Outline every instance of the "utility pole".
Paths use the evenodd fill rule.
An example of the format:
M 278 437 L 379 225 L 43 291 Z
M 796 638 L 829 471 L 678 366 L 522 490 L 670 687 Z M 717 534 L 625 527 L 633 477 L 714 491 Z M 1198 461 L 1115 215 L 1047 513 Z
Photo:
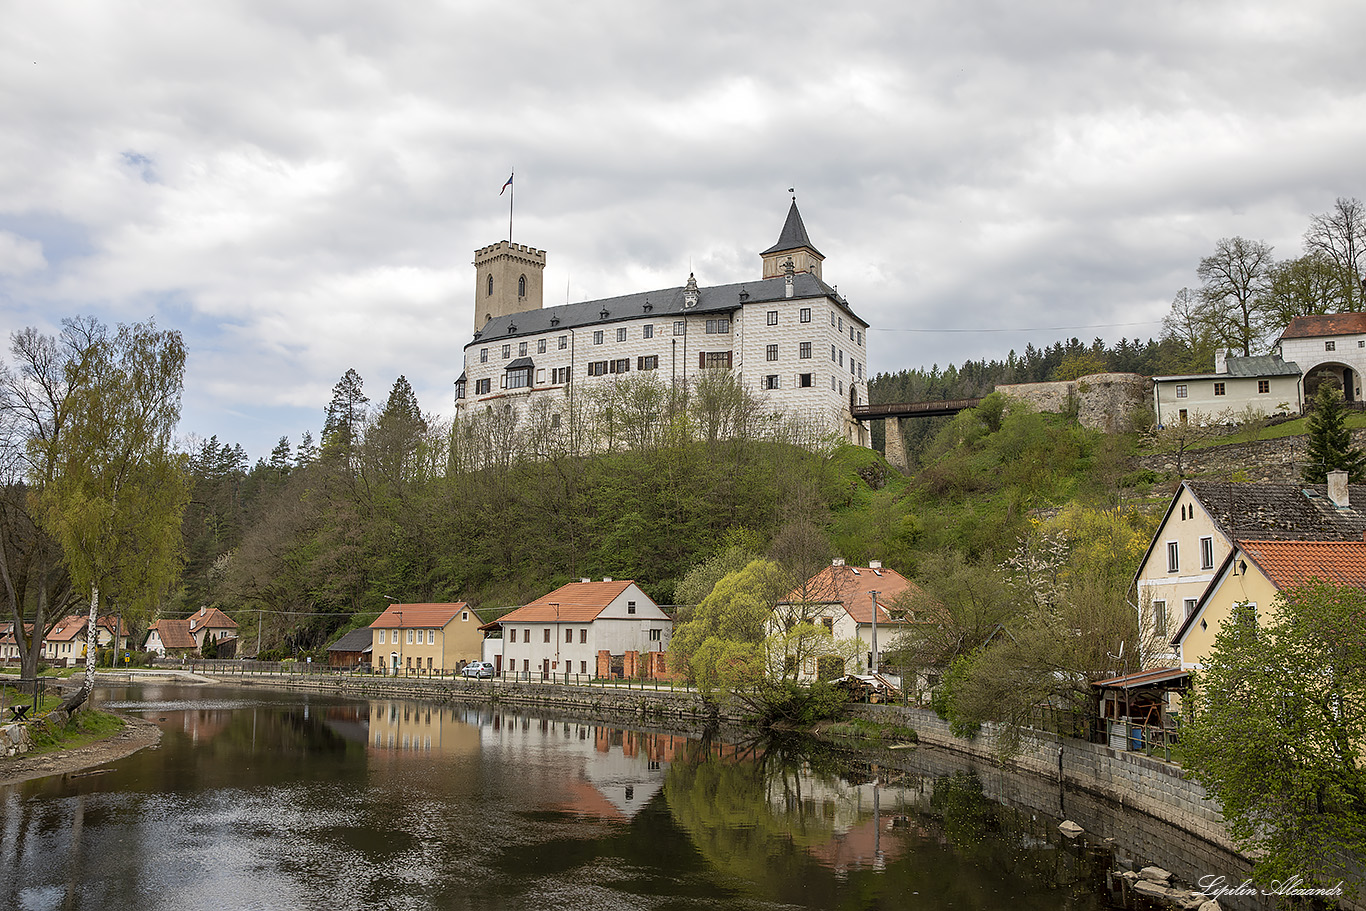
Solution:
M 870 666 L 870 673 L 874 675 L 878 673 L 877 617 L 878 606 L 877 601 L 878 591 L 871 591 L 872 611 L 871 643 L 872 647 Z

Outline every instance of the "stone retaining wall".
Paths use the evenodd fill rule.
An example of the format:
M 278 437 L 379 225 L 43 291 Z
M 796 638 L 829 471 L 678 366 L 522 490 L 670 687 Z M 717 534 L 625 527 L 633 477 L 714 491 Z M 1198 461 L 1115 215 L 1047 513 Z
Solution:
M 1307 435 L 1218 446 L 1187 451 L 1183 457 L 1185 477 L 1212 476 L 1226 479 L 1240 472 L 1250 481 L 1284 483 L 1296 483 L 1300 481 L 1307 450 Z M 1143 456 L 1138 460 L 1141 468 L 1175 474 L 1178 469 L 1176 452 L 1163 452 Z M 1352 432 L 1352 444 L 1359 447 L 1366 446 L 1366 429 Z
M 1104 373 L 1086 376 L 1076 380 L 1020 384 L 1004 384 L 996 386 L 994 390 L 1006 396 L 1027 401 L 1041 412 L 1064 413 L 1076 406 L 1079 424 L 1085 427 L 1112 433 L 1125 432 L 1133 429 L 1133 414 L 1148 403 L 1150 381 L 1141 375 L 1126 373 Z

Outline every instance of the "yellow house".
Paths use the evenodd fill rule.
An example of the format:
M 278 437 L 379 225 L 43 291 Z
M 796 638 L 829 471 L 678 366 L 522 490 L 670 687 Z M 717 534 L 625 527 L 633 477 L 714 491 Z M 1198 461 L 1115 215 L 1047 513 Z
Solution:
M 1182 669 L 1200 669 L 1212 649 L 1215 638 L 1224 622 L 1237 611 L 1249 622 L 1264 624 L 1275 614 L 1277 596 L 1286 588 L 1314 579 L 1366 589 L 1366 541 L 1287 541 L 1239 540 L 1218 570 L 1213 581 L 1172 640 L 1178 652 Z
M 370 626 L 373 631 L 373 669 L 394 674 L 452 674 L 469 661 L 480 659 L 483 639 L 480 627 L 484 621 L 464 602 L 447 603 L 392 604 Z

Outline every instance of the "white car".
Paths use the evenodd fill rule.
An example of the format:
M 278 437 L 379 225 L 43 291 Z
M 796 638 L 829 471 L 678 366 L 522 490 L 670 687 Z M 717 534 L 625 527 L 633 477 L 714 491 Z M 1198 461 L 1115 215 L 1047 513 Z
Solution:
M 495 669 L 492 663 L 484 661 L 474 661 L 467 664 L 461 671 L 462 675 L 467 678 L 487 678 L 492 679 L 495 675 Z

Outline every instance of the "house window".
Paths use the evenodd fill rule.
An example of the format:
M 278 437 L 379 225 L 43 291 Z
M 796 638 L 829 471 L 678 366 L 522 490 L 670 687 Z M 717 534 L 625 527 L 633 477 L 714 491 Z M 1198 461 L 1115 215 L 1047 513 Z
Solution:
M 1335 351 L 1335 341 L 1327 341 L 1324 344 L 1325 346 L 1324 351 Z
M 558 349 L 563 350 L 568 347 L 568 336 L 564 335 L 558 336 Z
M 523 673 L 529 673 L 529 659 L 523 659 Z
M 488 360 L 488 350 L 486 347 L 480 349 L 479 358 L 480 363 L 486 363 Z
M 378 640 L 379 644 L 384 644 L 386 640 L 385 635 L 385 630 L 382 629 L 378 631 Z
M 1269 380 L 1258 380 L 1258 394 L 1266 394 L 1270 392 L 1270 384 Z
M 1214 564 L 1213 542 L 1212 537 L 1202 537 L 1200 540 L 1201 568 L 1207 570 L 1213 568 Z
M 659 366 L 659 359 L 658 355 L 653 355 L 649 356 L 642 356 L 637 359 L 637 369 L 642 371 L 647 370 L 657 370 Z
M 1213 394 L 1216 396 L 1225 396 L 1226 384 L 1223 382 L 1216 382 L 1213 384 L 1214 390 Z
M 1187 397 L 1188 386 L 1184 384 L 1178 384 L 1175 388 L 1175 397 L 1179 399 Z
M 606 375 L 608 371 L 608 361 L 604 360 L 600 361 L 590 362 L 587 366 L 587 376 L 599 376 Z
M 1162 636 L 1167 635 L 1167 605 L 1165 601 L 1154 601 L 1152 607 L 1153 628 L 1155 635 Z
M 586 644 L 587 640 L 588 628 L 580 628 L 580 644 Z
M 414 630 L 410 629 L 406 631 L 407 644 L 414 644 Z
M 799 387 L 808 388 L 813 385 L 813 374 L 809 373 L 799 374 Z
M 587 674 L 587 661 L 580 661 L 580 674 Z
M 714 319 L 706 321 L 706 326 L 705 330 L 707 334 L 727 334 L 730 330 L 730 321 L 727 319 Z
M 1257 623 L 1256 604 L 1252 602 L 1245 602 L 1233 605 L 1234 617 L 1240 628 L 1256 637 Z
M 550 628 L 543 628 L 543 643 L 551 643 L 551 632 Z
M 662 630 L 656 628 L 656 629 L 649 629 L 649 641 L 658 642 L 662 641 Z
M 833 633 L 833 618 L 827 617 L 822 619 L 822 624 L 827 632 Z
M 649 339 L 654 337 L 654 324 L 648 324 L 643 327 L 643 338 Z
M 812 356 L 812 342 L 801 342 L 799 345 L 799 358 L 806 359 L 810 359 Z
M 506 372 L 505 388 L 511 389 L 518 388 L 524 388 L 531 385 L 531 368 L 523 368 L 511 369 Z
M 595 330 L 593 333 L 592 343 L 595 345 L 602 345 L 604 341 L 604 334 L 603 330 Z
M 517 632 L 515 628 L 509 629 L 509 643 L 517 643 Z
M 636 614 L 636 601 L 628 601 L 627 608 L 627 614 Z
M 1185 617 L 1188 618 L 1195 613 L 1197 604 L 1197 599 L 1193 598 L 1186 598 L 1184 602 Z
M 528 348 L 528 343 L 524 341 L 519 343 L 518 353 L 519 357 L 523 357 L 527 356 Z
M 491 378 L 480 379 L 475 381 L 475 391 L 476 395 L 483 395 L 491 393 Z
M 1175 572 L 1179 570 L 1179 553 L 1178 542 L 1167 542 L 1167 550 L 1168 572 Z
M 503 359 L 509 359 L 511 356 L 511 348 L 510 344 L 505 344 L 501 346 L 501 355 Z
M 630 358 L 617 359 L 612 361 L 610 369 L 611 373 L 624 374 L 629 372 Z
M 681 336 L 685 334 L 685 321 L 680 320 L 673 323 L 673 336 Z
M 627 335 L 627 329 L 623 327 L 616 330 L 616 339 L 618 342 L 622 342 L 626 341 Z
M 778 361 L 778 344 L 771 344 L 766 346 L 766 360 L 771 361 Z
M 766 315 L 766 324 L 770 326 L 774 326 L 778 325 L 778 311 L 774 310 L 769 310 Z
M 811 320 L 811 312 L 810 308 L 801 308 L 799 312 L 799 322 L 804 323 L 809 323 Z
M 567 644 L 572 643 L 573 639 L 573 632 L 572 628 L 565 628 L 565 641 Z
M 435 630 L 433 629 L 427 631 L 427 644 L 431 645 L 435 643 Z
M 732 366 L 731 358 L 732 352 L 728 351 L 722 352 L 699 352 L 699 367 L 703 369 L 728 369 Z
M 763 388 L 770 390 L 774 390 L 779 388 L 779 379 L 778 375 L 767 375 L 764 380 L 764 384 Z
M 1183 425 L 1187 423 L 1188 419 L 1188 414 L 1187 409 L 1179 409 L 1179 422 Z

